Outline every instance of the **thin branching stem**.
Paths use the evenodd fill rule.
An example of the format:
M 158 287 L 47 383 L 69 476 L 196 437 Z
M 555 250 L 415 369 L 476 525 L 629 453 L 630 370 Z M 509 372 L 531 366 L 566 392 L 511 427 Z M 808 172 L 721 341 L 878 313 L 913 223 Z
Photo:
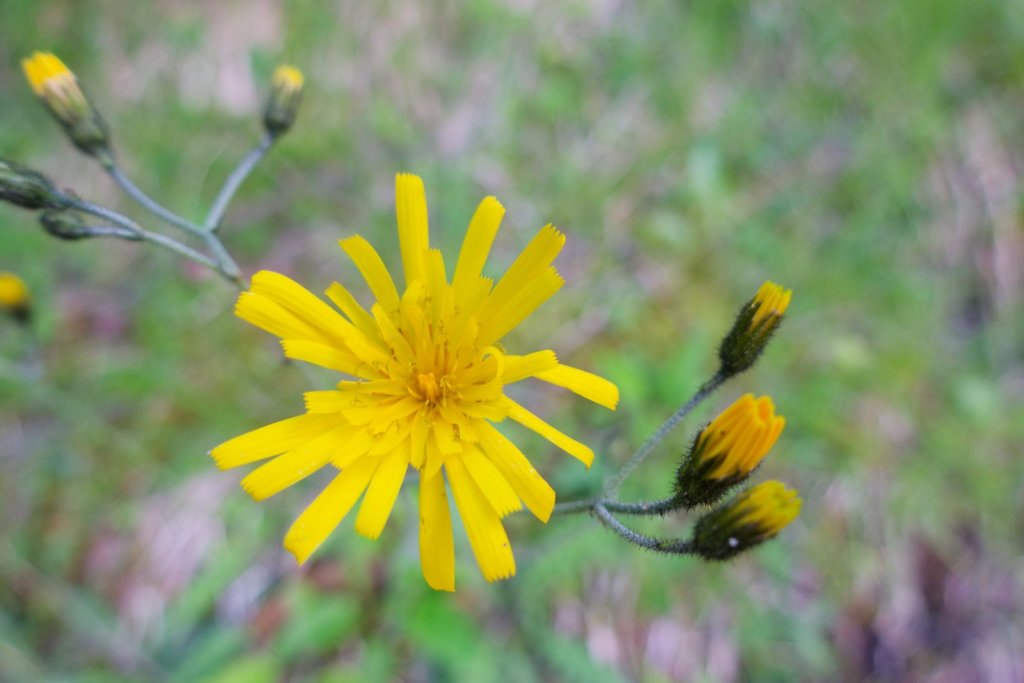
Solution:
M 240 268 L 217 237 L 209 230 L 190 221 L 166 208 L 148 196 L 127 177 L 115 161 L 111 159 L 102 165 L 119 187 L 130 197 L 146 210 L 167 222 L 191 234 L 201 237 L 213 255 L 219 267 L 219 271 L 235 284 L 244 288 L 244 282 Z
M 117 212 L 81 199 L 68 196 L 64 200 L 67 207 L 110 221 L 114 225 L 106 226 L 87 226 L 94 236 L 108 236 L 131 240 L 147 241 L 213 270 L 234 284 L 238 284 L 238 278 L 223 269 L 220 263 L 196 250 L 168 236 L 146 230 L 131 219 Z
M 204 222 L 204 226 L 207 231 L 213 232 L 217 231 L 232 199 L 240 186 L 273 145 L 275 138 L 268 133 L 264 135 L 260 142 L 243 157 L 228 177 L 219 192 Z
M 621 485 L 625 480 L 650 454 L 659 443 L 700 403 L 718 388 L 725 381 L 726 376 L 718 372 L 705 382 L 699 389 L 688 401 L 671 415 L 643 444 L 630 458 L 615 475 L 606 482 L 604 489 L 605 497 L 612 497 L 616 495 Z
M 645 549 L 654 551 L 680 555 L 692 554 L 692 546 L 689 541 L 678 539 L 660 539 L 644 535 L 627 527 L 614 517 L 603 504 L 598 503 L 593 506 L 593 512 L 601 523 L 621 537 L 631 543 Z

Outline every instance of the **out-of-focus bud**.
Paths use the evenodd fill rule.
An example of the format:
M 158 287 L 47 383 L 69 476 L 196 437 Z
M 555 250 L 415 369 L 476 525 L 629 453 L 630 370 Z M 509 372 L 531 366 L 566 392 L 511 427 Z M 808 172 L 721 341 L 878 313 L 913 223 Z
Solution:
M 731 330 L 722 342 L 719 351 L 721 366 L 720 372 L 727 377 L 747 370 L 754 364 L 766 346 L 770 338 L 778 328 L 791 299 L 792 291 L 786 290 L 773 282 L 765 282 L 759 289 L 754 298 L 741 309 Z
M 49 234 L 60 239 L 72 241 L 94 236 L 80 214 L 69 210 L 46 211 L 40 215 L 40 223 Z
M 756 399 L 752 394 L 745 394 L 711 422 L 696 438 L 688 454 L 678 469 L 675 485 L 676 499 L 681 507 L 688 508 L 715 503 L 731 488 L 744 481 L 759 464 L 777 440 L 785 425 L 785 418 L 775 415 L 773 401 L 767 396 Z
M 110 159 L 109 135 L 106 125 L 79 86 L 75 76 L 55 54 L 36 51 L 31 57 L 22 60 L 23 70 L 31 88 L 61 125 L 74 144 L 84 153 L 103 159 Z
M 768 481 L 739 494 L 732 500 L 702 517 L 696 524 L 691 544 L 695 553 L 708 560 L 726 560 L 763 542 L 771 539 L 798 516 L 801 508 L 801 501 L 796 491 L 786 487 L 778 481 Z
M 275 137 L 282 135 L 293 125 L 299 107 L 304 81 L 303 73 L 295 67 L 283 65 L 276 68 L 272 77 L 271 90 L 264 113 L 264 124 L 268 132 Z
M 9 202 L 23 208 L 31 209 L 50 208 L 57 207 L 62 205 L 53 183 L 47 178 L 41 174 L 11 162 L 0 160 L 0 200 Z
M 0 309 L 20 323 L 27 324 L 31 318 L 31 300 L 28 288 L 21 278 L 11 272 L 0 272 Z

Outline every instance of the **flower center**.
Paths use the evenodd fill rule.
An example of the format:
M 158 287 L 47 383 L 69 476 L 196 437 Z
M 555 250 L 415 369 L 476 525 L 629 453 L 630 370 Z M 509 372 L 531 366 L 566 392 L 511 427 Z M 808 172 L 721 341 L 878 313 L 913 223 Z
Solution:
M 442 397 L 442 390 L 433 372 L 418 373 L 416 377 L 417 387 L 421 396 L 429 403 L 436 403 Z

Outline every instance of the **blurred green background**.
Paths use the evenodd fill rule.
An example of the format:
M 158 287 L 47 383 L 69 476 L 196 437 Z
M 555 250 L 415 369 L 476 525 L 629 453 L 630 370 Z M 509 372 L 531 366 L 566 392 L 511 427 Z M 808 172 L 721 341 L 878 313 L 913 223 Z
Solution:
M 334 279 L 358 283 L 335 240 L 360 232 L 397 265 L 392 175 L 405 169 L 425 177 L 434 241 L 453 257 L 476 202 L 494 193 L 509 210 L 491 264 L 498 273 L 545 221 L 555 222 L 570 238 L 558 265 L 569 284 L 509 340 L 509 349 L 553 348 L 564 361 L 600 372 L 619 383 L 623 402 L 614 414 L 537 385 L 521 399 L 600 453 L 590 473 L 539 440 L 515 436 L 564 499 L 590 492 L 715 368 L 715 345 L 738 307 L 767 278 L 795 290 L 787 322 L 759 366 L 715 395 L 627 484 L 626 499 L 662 497 L 691 432 L 744 391 L 771 394 L 789 426 L 757 476 L 780 479 L 801 490 L 805 512 L 775 542 L 723 566 L 649 554 L 630 548 L 588 518 L 557 518 L 545 527 L 523 513 L 508 522 L 520 569 L 514 581 L 484 583 L 459 532 L 458 593 L 433 594 L 419 575 L 415 491 L 405 491 L 380 542 L 358 538 L 349 519 L 301 571 L 279 546 L 283 532 L 325 480 L 317 477 L 258 505 L 236 485 L 243 471 L 218 472 L 205 453 L 226 438 L 301 411 L 301 391 L 330 386 L 332 375 L 282 363 L 274 340 L 232 317 L 234 291 L 222 281 L 152 248 L 116 241 L 56 242 L 28 214 L 0 205 L 0 269 L 18 272 L 34 291 L 37 318 L 31 334 L 0 320 L 0 680 L 7 681 L 645 681 L 1024 681 L 1024 456 L 1024 238 L 1021 177 L 1024 172 L 1024 4 L 933 0 L 847 2 L 436 2 L 3 2 L 0 11 L 0 156 L 34 166 L 81 195 L 157 227 L 66 141 L 21 78 L 19 59 L 37 49 L 54 50 L 69 64 L 110 123 L 122 163 L 137 183 L 174 209 L 198 220 L 235 162 L 259 137 L 258 115 L 270 70 L 281 60 L 303 68 L 308 84 L 299 121 L 245 185 L 226 219 L 223 239 L 248 272 L 272 267 L 320 291 Z M 667 518 L 641 527 L 676 537 L 688 531 L 685 519 Z

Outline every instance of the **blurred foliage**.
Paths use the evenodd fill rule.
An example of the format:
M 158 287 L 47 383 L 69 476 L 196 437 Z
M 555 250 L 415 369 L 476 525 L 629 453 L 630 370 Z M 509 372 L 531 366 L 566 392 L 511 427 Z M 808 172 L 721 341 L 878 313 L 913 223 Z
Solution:
M 152 223 L 67 145 L 21 79 L 19 59 L 36 49 L 55 50 L 74 70 L 110 124 L 122 161 L 138 183 L 178 211 L 198 219 L 234 163 L 257 138 L 261 93 L 275 63 L 287 60 L 307 72 L 307 91 L 297 125 L 248 181 L 227 217 L 224 240 L 249 271 L 273 267 L 317 290 L 335 279 L 358 282 L 334 246 L 339 237 L 361 232 L 397 262 L 391 179 L 402 169 L 425 177 L 435 242 L 452 255 L 477 200 L 494 193 L 509 210 L 492 265 L 503 268 L 538 227 L 551 220 L 570 237 L 559 265 L 569 285 L 516 334 L 619 382 L 623 403 L 613 416 L 537 387 L 523 397 L 601 453 L 590 473 L 529 439 L 530 454 L 563 497 L 589 492 L 714 369 L 716 339 L 760 282 L 770 278 L 795 290 L 788 320 L 759 366 L 715 396 L 696 418 L 708 419 L 743 390 L 771 394 L 789 426 L 761 472 L 801 490 L 806 512 L 776 542 L 724 566 L 634 552 L 588 519 L 556 519 L 545 528 L 523 514 L 510 520 L 520 576 L 505 585 L 486 585 L 462 542 L 456 595 L 434 595 L 418 575 L 415 496 L 403 496 L 381 541 L 358 539 L 347 521 L 302 571 L 279 549 L 282 534 L 319 481 L 256 505 L 236 486 L 241 474 L 217 472 L 205 453 L 223 439 L 301 410 L 300 391 L 329 385 L 331 376 L 280 363 L 275 343 L 231 316 L 234 291 L 163 253 L 124 243 L 56 243 L 25 214 L 0 205 L 0 269 L 17 271 L 32 287 L 38 318 L 30 335 L 0 320 L 0 680 L 272 682 L 276 681 L 621 680 L 661 681 L 920 680 L 1020 680 L 1024 621 L 1023 547 L 1024 231 L 1022 224 L 1024 25 L 1021 1 L 715 2 L 337 2 L 109 3 L 6 0 L 0 25 L 0 155 L 36 167 L 81 195 Z M 662 496 L 689 435 L 681 431 L 627 483 L 626 499 Z M 667 519 L 644 527 L 681 536 L 683 521 Z

